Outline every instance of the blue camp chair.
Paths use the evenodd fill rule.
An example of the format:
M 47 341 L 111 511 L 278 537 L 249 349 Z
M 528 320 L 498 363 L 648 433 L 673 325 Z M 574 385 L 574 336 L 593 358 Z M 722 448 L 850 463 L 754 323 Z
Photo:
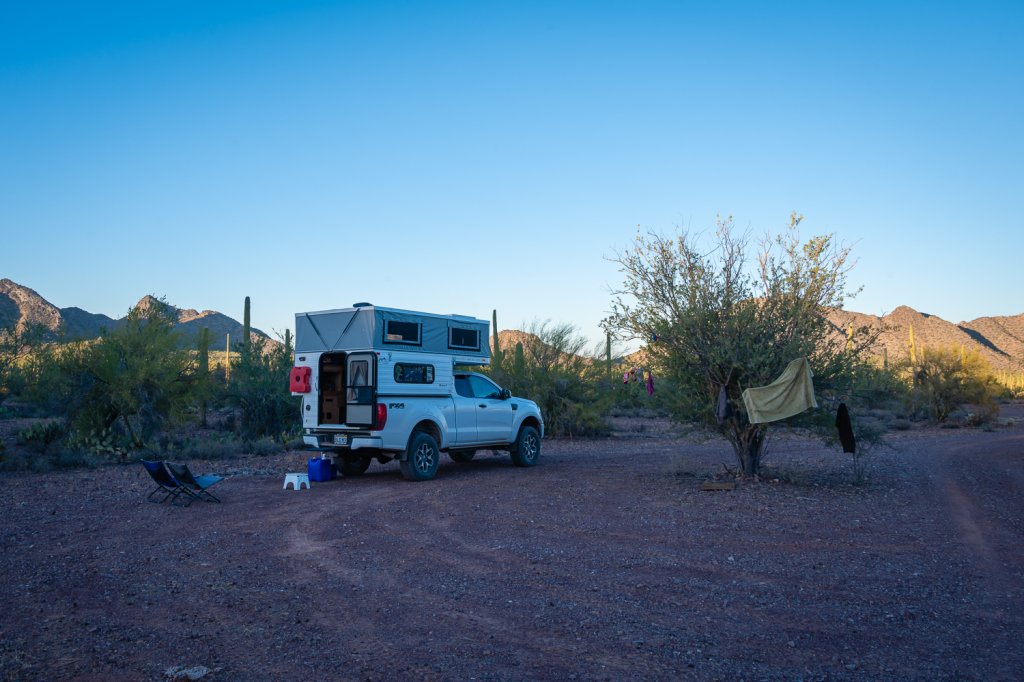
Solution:
M 208 489 L 223 479 L 223 477 L 212 475 L 194 476 L 187 465 L 168 462 L 164 462 L 166 467 L 175 481 L 179 484 L 183 492 L 189 496 L 189 505 L 193 499 L 202 499 L 214 502 L 221 502 Z
M 177 480 L 175 480 L 164 464 L 164 462 L 156 461 L 141 460 L 143 465 L 157 486 L 147 497 L 147 500 L 152 502 L 161 503 L 170 498 L 173 502 L 184 490 Z M 164 496 L 159 499 L 154 499 L 154 495 L 164 491 Z

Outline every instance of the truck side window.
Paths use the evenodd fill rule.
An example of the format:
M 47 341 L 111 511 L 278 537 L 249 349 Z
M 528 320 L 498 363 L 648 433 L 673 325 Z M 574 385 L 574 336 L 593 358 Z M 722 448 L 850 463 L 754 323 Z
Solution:
M 480 376 L 469 376 L 468 378 L 472 388 L 473 396 L 479 398 L 496 399 L 500 398 L 500 388 L 492 382 Z
M 456 376 L 454 380 L 454 384 L 457 394 L 463 397 L 474 397 L 473 394 L 468 377 L 464 376 Z

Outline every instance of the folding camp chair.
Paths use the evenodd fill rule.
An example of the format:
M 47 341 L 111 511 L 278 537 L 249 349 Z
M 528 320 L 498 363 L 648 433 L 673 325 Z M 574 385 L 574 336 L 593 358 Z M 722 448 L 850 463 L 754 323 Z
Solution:
M 192 499 L 203 499 L 219 503 L 221 501 L 207 489 L 224 479 L 223 477 L 212 475 L 194 476 L 187 465 L 165 462 L 166 466 L 174 480 L 180 484 L 182 490 Z
M 158 486 L 147 496 L 147 500 L 153 502 L 161 503 L 165 501 L 169 498 L 173 501 L 183 492 L 183 488 L 172 476 L 162 461 L 153 461 L 141 460 L 146 470 Z M 162 491 L 166 494 L 160 499 L 153 499 L 153 496 Z

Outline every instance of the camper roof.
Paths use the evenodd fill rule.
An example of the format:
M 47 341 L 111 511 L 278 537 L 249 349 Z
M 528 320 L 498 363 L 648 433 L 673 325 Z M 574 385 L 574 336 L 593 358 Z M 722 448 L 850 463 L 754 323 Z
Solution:
M 399 350 L 448 354 L 460 357 L 459 362 L 467 360 L 474 364 L 488 364 L 490 356 L 488 321 L 462 315 L 443 315 L 361 304 L 349 308 L 296 313 L 295 352 L 319 352 L 362 349 Z

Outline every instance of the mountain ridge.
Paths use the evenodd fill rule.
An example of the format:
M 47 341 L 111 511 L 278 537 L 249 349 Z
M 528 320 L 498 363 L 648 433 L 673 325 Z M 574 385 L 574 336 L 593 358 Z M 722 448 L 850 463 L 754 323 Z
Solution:
M 42 325 L 52 337 L 61 337 L 71 340 L 86 340 L 99 337 L 103 330 L 114 330 L 123 324 L 124 318 L 115 319 L 103 314 L 92 313 L 77 307 L 58 308 L 32 289 L 5 278 L 0 280 L 0 328 L 13 326 Z M 229 334 L 234 340 L 241 340 L 244 325 L 219 311 L 178 308 L 147 293 L 133 306 L 146 310 L 154 306 L 167 305 L 176 319 L 174 327 L 189 343 L 196 342 L 203 326 L 210 330 L 211 349 L 224 348 Z M 265 339 L 277 343 L 259 329 L 253 328 L 250 335 L 253 340 Z

